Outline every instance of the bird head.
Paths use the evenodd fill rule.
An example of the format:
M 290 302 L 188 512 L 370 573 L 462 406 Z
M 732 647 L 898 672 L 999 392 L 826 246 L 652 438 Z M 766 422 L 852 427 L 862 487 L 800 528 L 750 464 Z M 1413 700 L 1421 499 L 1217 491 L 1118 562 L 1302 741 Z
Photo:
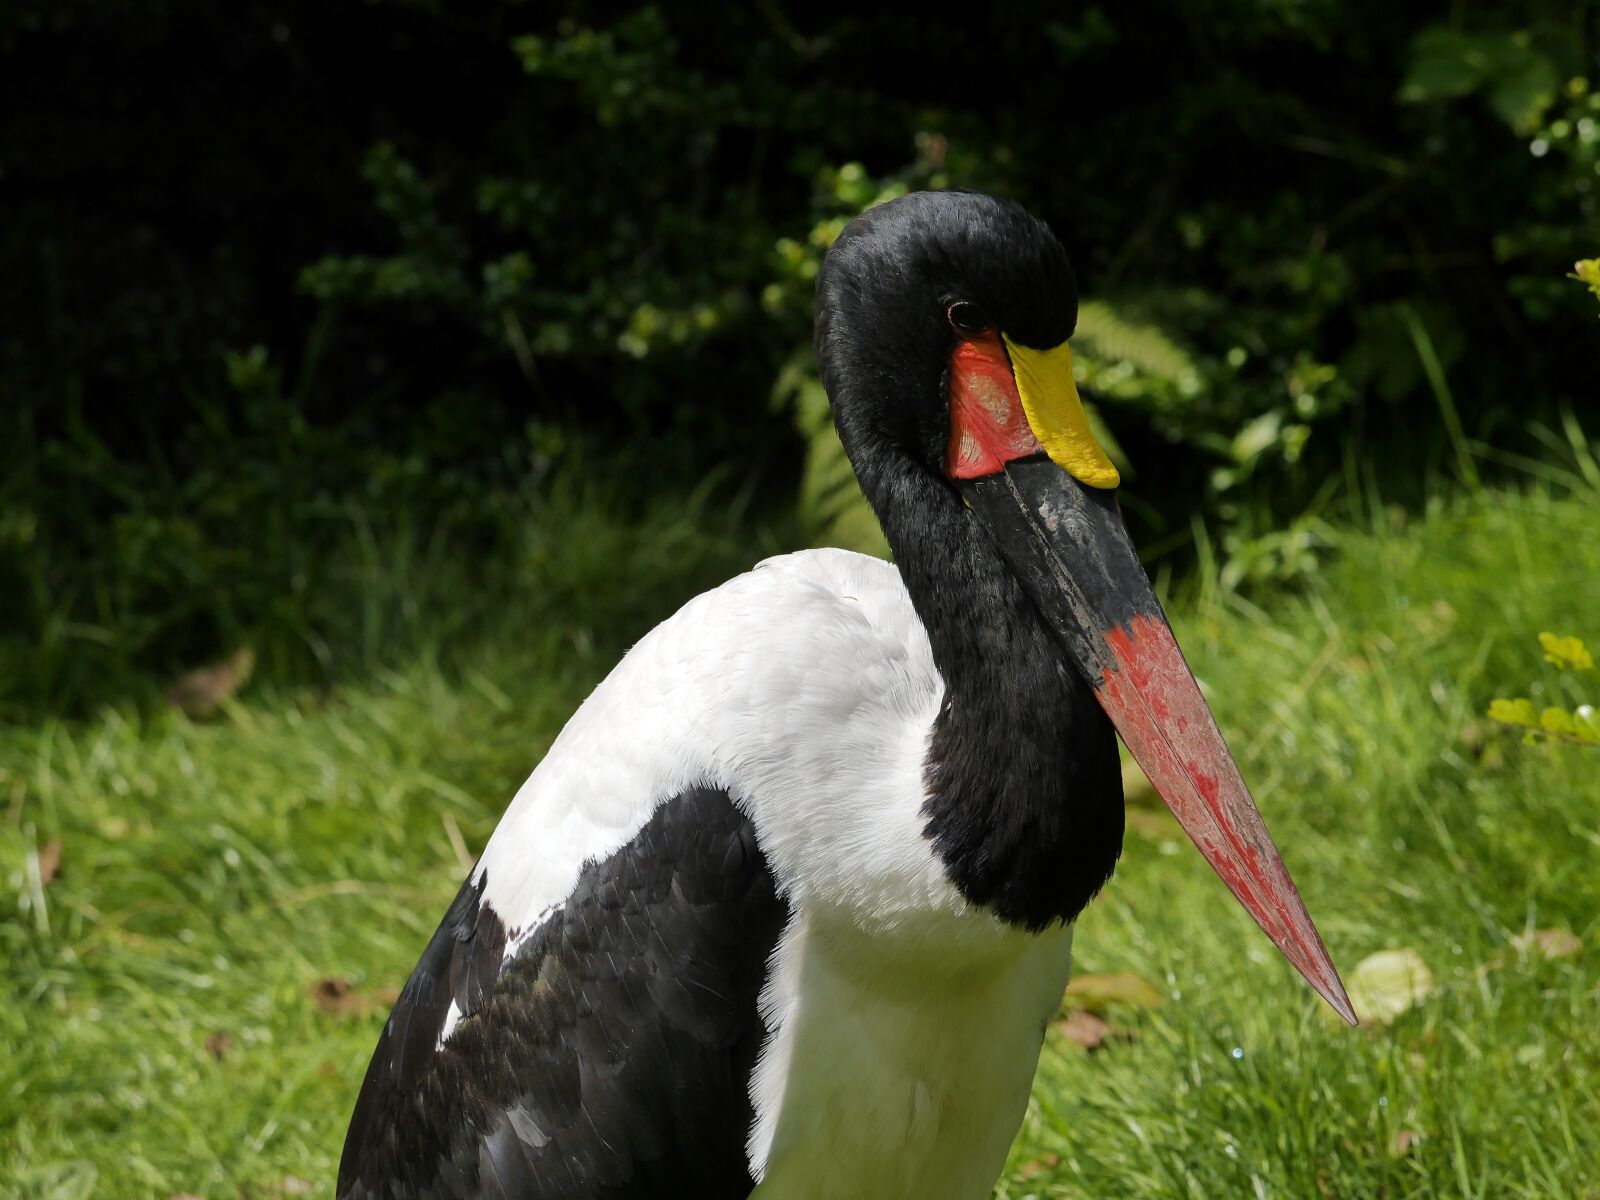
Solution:
M 816 346 L 842 442 L 894 545 L 913 496 L 933 495 L 957 505 L 1013 575 L 1183 829 L 1244 908 L 1318 993 L 1348 1021 L 1355 1018 L 1341 981 L 1176 641 L 1122 521 L 1117 498 L 1118 472 L 1096 440 L 1077 392 L 1068 342 L 1077 318 L 1076 285 L 1066 254 L 1048 227 L 1016 204 L 969 192 L 914 193 L 868 211 L 841 233 L 819 276 Z M 903 485 L 907 472 L 938 485 L 931 492 Z

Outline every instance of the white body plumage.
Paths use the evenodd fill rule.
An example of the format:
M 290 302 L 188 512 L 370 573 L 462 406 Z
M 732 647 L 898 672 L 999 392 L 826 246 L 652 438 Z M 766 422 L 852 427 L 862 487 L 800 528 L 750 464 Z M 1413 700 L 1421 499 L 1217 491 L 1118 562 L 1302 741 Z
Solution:
M 723 789 L 749 815 L 791 917 L 772 958 L 759 1004 L 767 1036 L 750 1084 L 755 1120 L 747 1135 L 748 1160 L 761 1200 L 986 1196 L 1022 1115 L 1046 1023 L 1056 1009 L 1069 969 L 1070 927 L 1030 936 L 963 900 L 925 836 L 923 764 L 943 688 L 922 626 L 894 566 L 842 550 L 816 550 L 773 559 L 692 601 L 639 642 L 579 709 L 511 803 L 473 875 L 488 878 L 484 899 L 512 930 L 507 959 L 573 889 L 581 870 L 627 844 L 663 799 L 698 785 Z M 442 1039 L 456 1027 L 452 1009 Z

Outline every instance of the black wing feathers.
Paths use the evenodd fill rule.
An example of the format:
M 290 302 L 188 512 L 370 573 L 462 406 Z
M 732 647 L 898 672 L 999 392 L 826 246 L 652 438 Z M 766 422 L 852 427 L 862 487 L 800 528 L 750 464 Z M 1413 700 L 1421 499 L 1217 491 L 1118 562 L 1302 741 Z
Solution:
M 363 1086 L 341 1163 L 339 1194 L 352 1200 L 408 1200 L 425 1197 L 566 1200 L 648 1197 L 743 1198 L 752 1190 L 744 1150 L 752 1119 L 747 1083 L 764 1033 L 755 1007 L 769 957 L 787 917 L 749 822 L 723 792 L 700 788 L 664 801 L 634 840 L 604 861 L 586 866 L 572 895 L 531 934 L 504 968 L 486 951 L 505 930 L 476 890 L 464 887 L 404 991 Z M 443 1049 L 433 1050 L 451 997 L 468 1013 Z
M 379 1132 L 375 1127 L 383 1112 L 387 1098 L 414 1091 L 434 1057 L 452 999 L 464 1015 L 478 1010 L 488 995 L 506 945 L 506 928 L 481 900 L 487 881 L 486 876 L 475 885 L 470 877 L 463 884 L 399 996 L 367 1070 L 346 1141 L 345 1157 L 348 1161 L 352 1148 L 371 1144 Z

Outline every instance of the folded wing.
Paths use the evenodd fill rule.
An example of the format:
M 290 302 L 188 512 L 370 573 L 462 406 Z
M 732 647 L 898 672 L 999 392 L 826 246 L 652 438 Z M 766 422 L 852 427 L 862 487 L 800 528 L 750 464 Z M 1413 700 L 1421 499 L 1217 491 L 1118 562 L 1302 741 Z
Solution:
M 341 1200 L 484 1197 L 745 1197 L 753 1187 L 744 1150 L 752 1118 L 748 1080 L 764 1035 L 756 1004 L 773 947 L 788 917 L 749 820 L 722 790 L 693 789 L 662 801 L 636 836 L 602 861 L 586 863 L 572 892 L 529 930 L 508 929 L 486 900 L 487 876 L 465 883 L 395 1005 L 365 1077 L 344 1149 L 337 1186 Z

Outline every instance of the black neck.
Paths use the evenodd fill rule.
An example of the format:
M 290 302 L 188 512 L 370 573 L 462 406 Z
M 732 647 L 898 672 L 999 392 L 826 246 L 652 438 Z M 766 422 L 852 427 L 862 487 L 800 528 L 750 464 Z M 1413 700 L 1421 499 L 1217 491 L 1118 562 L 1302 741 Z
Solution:
M 1113 729 L 1089 687 L 1045 625 L 1035 606 L 955 490 L 911 461 L 896 455 L 880 457 L 862 477 L 925 631 L 946 690 L 925 763 L 927 832 L 960 891 L 972 902 L 990 907 L 1004 920 L 1036 931 L 1057 920 L 1072 920 L 1110 876 L 1121 848 L 1124 824 L 1120 769 Z

